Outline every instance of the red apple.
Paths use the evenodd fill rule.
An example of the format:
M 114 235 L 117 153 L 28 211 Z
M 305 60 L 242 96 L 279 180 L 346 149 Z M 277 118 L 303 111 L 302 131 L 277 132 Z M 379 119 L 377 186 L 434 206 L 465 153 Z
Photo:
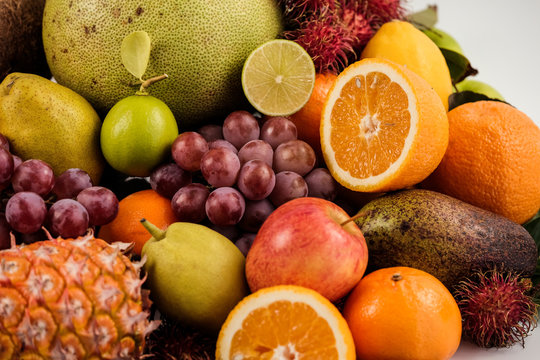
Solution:
M 358 226 L 352 221 L 342 225 L 350 217 L 341 207 L 327 200 L 311 197 L 304 197 L 292 200 L 278 207 L 263 223 L 248 253 L 246 260 L 246 276 L 250 288 L 253 292 L 262 288 L 282 284 L 300 285 L 316 290 L 331 301 L 338 300 L 347 294 L 361 279 L 366 269 L 368 258 L 368 251 L 364 237 Z

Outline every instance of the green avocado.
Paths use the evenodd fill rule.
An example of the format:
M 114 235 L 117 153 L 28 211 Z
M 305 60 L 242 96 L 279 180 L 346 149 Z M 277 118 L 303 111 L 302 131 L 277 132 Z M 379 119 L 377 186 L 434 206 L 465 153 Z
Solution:
M 506 218 L 437 192 L 420 189 L 411 189 L 388 194 L 371 201 L 359 211 L 359 217 L 355 220 L 362 231 L 367 242 L 369 255 L 368 271 L 395 266 L 408 266 L 423 270 L 435 276 L 450 289 L 475 270 L 485 270 L 495 267 L 502 270 L 516 272 L 528 277 L 534 273 L 538 256 L 536 245 L 531 235 L 520 225 Z

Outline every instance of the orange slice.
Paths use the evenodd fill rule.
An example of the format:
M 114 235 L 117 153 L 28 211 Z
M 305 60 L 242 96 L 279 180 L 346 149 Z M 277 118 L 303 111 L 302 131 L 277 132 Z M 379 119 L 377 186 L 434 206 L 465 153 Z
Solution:
M 440 98 L 427 81 L 405 67 L 385 59 L 366 58 L 349 66 L 339 75 L 329 93 L 321 115 L 321 145 L 324 158 L 328 168 L 336 180 L 349 189 L 365 192 L 381 192 L 405 188 L 416 184 L 425 179 L 439 164 L 448 145 L 448 121 L 445 108 Z
M 339 311 L 332 303 L 317 292 L 307 288 L 291 285 L 280 285 L 262 289 L 246 297 L 236 305 L 229 315 L 222 327 L 217 340 L 216 355 L 216 360 L 297 359 L 323 359 L 327 360 L 348 359 L 354 360 L 356 358 L 353 338 L 345 320 Z

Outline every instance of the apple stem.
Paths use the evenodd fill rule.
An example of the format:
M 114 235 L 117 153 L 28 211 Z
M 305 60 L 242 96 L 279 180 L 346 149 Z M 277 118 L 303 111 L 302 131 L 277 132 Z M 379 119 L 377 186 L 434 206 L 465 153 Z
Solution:
M 340 226 L 342 226 L 342 227 L 351 222 L 356 220 L 357 219 L 366 215 L 367 215 L 367 212 L 365 211 L 361 212 L 360 212 L 346 220 L 341 223 Z
M 141 218 L 140 222 L 151 235 L 157 240 L 161 240 L 165 237 L 166 231 L 163 230 L 159 228 L 145 219 L 146 218 Z
M 143 81 L 137 93 L 139 95 L 147 95 L 147 88 L 154 83 L 162 80 L 168 78 L 168 74 L 161 74 L 163 75 L 156 76 Z

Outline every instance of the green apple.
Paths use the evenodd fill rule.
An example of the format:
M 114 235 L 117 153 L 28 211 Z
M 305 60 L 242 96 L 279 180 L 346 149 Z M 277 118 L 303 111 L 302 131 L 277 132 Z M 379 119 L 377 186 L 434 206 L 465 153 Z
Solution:
M 439 29 L 434 28 L 423 30 L 423 31 L 438 47 L 450 50 L 458 53 L 463 55 L 463 51 L 461 47 L 457 41 L 452 36 L 445 32 Z
M 488 96 L 489 98 L 496 99 L 504 101 L 503 97 L 496 89 L 489 85 L 483 82 L 476 80 L 470 79 L 466 79 L 455 85 L 458 91 L 470 91 Z
M 245 257 L 231 241 L 219 233 L 203 225 L 185 222 L 172 223 L 164 232 L 144 219 L 140 221 L 152 235 L 142 248 L 142 255 L 147 258 L 144 268 L 147 273 L 147 278 L 151 299 L 162 313 L 186 325 L 212 333 L 218 332 L 229 313 L 237 303 L 247 295 L 249 290 L 245 276 Z

